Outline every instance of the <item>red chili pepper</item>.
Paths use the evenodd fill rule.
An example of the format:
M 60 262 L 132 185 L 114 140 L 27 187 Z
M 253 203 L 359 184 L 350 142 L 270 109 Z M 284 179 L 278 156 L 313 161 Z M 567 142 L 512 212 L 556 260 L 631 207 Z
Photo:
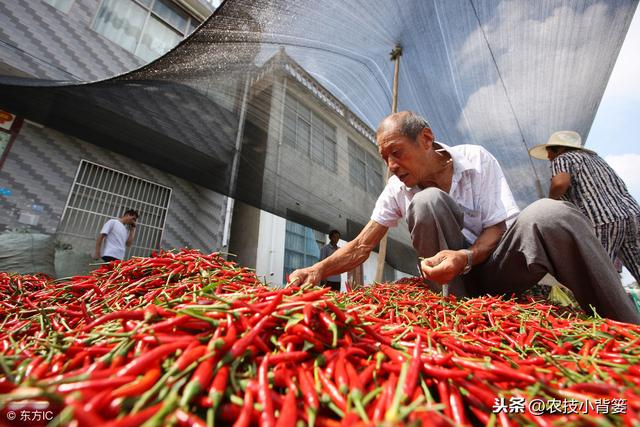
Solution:
M 50 366 L 50 362 L 46 360 L 44 360 L 35 367 L 33 369 L 31 376 L 31 378 L 38 380 L 44 377 L 44 376 L 47 372 Z
M 29 363 L 26 368 L 25 371 L 24 378 L 28 378 L 30 375 L 39 364 L 43 361 L 43 357 L 41 356 L 35 356 Z
M 126 415 L 123 417 L 109 422 L 105 424 L 105 427 L 138 427 L 140 426 L 154 415 L 161 409 L 163 405 L 162 403 L 159 403 L 144 409 L 138 413 Z
M 381 345 L 381 349 L 384 354 L 395 363 L 402 364 L 406 360 L 406 356 L 401 352 L 387 345 Z
M 449 389 L 449 402 L 451 409 L 452 417 L 455 422 L 457 426 L 463 426 L 470 425 L 465 415 L 465 411 L 463 403 L 459 391 L 456 387 L 451 386 L 447 389 Z
M 618 392 L 620 389 L 620 385 L 616 384 L 594 383 L 578 383 L 572 385 L 568 387 L 569 390 L 600 394 L 609 395 L 609 394 Z
M 228 381 L 229 377 L 229 369 L 228 365 L 224 365 L 219 368 L 214 378 L 208 393 L 209 397 L 211 400 L 214 410 L 218 407 L 226 391 Z
M 103 425 L 106 423 L 99 415 L 90 413 L 84 410 L 81 404 L 75 401 L 67 401 L 66 403 L 73 408 L 73 415 L 77 422 L 80 427 L 93 427 Z
M 313 303 L 309 302 L 303 306 L 303 318 L 304 322 L 308 327 L 312 327 L 313 315 Z
M 180 409 L 176 409 L 174 415 L 177 421 L 179 426 L 184 427 L 206 427 L 206 423 L 201 419 L 194 414 L 188 413 Z
M 249 427 L 251 422 L 253 407 L 254 398 L 252 392 L 248 386 L 246 391 L 245 391 L 243 407 L 233 426 L 234 427 Z
M 303 397 L 306 403 L 307 407 L 309 425 L 313 425 L 319 408 L 319 400 L 314 385 L 313 381 L 310 377 L 310 373 L 302 367 L 299 367 L 297 371 L 298 379 Z
M 295 426 L 297 419 L 297 412 L 296 397 L 295 393 L 293 389 L 289 389 L 287 393 L 278 418 L 276 425 L 276 427 L 284 427 Z
M 93 329 L 97 326 L 112 320 L 120 319 L 129 320 L 143 320 L 145 315 L 144 310 L 128 311 L 130 310 L 122 310 L 108 313 L 98 318 L 83 328 L 83 331 L 89 331 Z
M 439 395 L 440 399 L 440 403 L 444 404 L 444 412 L 447 417 L 453 419 L 453 413 L 451 405 L 450 396 L 450 388 L 447 380 L 441 380 L 437 382 L 437 388 Z
M 488 425 L 490 421 L 490 416 L 479 408 L 472 406 L 468 406 L 471 411 L 476 417 L 483 425 Z
M 483 364 L 460 358 L 455 357 L 452 359 L 457 365 L 478 371 L 482 371 L 489 372 L 503 379 L 522 382 L 528 384 L 534 384 L 537 380 L 533 376 L 517 371 L 505 365 L 498 366 L 495 364 L 483 365 Z
M 261 425 L 268 427 L 274 427 L 275 423 L 274 410 L 269 387 L 268 372 L 268 366 L 269 364 L 268 355 L 265 355 L 258 369 L 258 402 L 262 404 L 263 409 L 260 417 Z
M 247 332 L 238 340 L 234 343 L 228 353 L 224 356 L 223 362 L 227 363 L 232 360 L 233 360 L 242 354 L 257 335 L 261 333 L 266 327 L 271 318 L 270 316 L 266 316 L 261 319 L 253 328 Z
M 301 362 L 311 357 L 310 353 L 306 351 L 292 351 L 290 352 L 285 352 L 274 354 L 269 354 L 269 363 L 274 366 L 278 365 L 282 363 L 296 363 Z
M 342 411 L 346 411 L 347 406 L 345 397 L 342 395 L 336 386 L 325 374 L 320 368 L 316 371 L 325 392 L 329 395 L 331 399 Z
M 136 359 L 135 359 L 118 371 L 119 376 L 137 375 L 149 368 L 150 365 L 164 359 L 168 355 L 173 353 L 179 349 L 187 347 L 190 343 L 187 341 L 179 341 L 179 342 L 164 344 L 149 351 Z
M 427 375 L 437 379 L 441 379 L 443 380 L 451 378 L 465 378 L 469 376 L 469 372 L 467 371 L 437 367 L 430 365 L 427 363 L 422 363 L 422 369 Z
M 96 391 L 104 388 L 117 387 L 135 380 L 134 376 L 128 375 L 130 376 L 121 376 L 109 378 L 90 380 L 75 382 L 74 383 L 62 384 L 57 387 L 57 391 L 61 393 L 68 393 L 74 391 L 83 390 L 88 389 L 92 391 Z
M 495 402 L 496 395 L 490 391 L 485 388 L 479 386 L 464 380 L 455 380 L 454 383 L 462 386 L 463 387 L 476 397 L 481 400 L 484 405 L 489 408 L 492 408 Z
M 334 375 L 336 386 L 337 384 L 338 389 L 341 394 L 347 394 L 349 387 L 349 383 L 346 370 L 345 363 L 344 353 L 343 349 L 340 349 L 336 361 L 336 366 Z
M 203 345 L 199 345 L 197 342 L 193 342 L 193 345 L 188 346 L 175 362 L 174 369 L 179 372 L 185 369 L 194 362 L 204 355 L 207 350 L 207 346 Z
M 273 313 L 277 307 L 282 301 L 283 297 L 283 293 L 278 293 L 269 304 L 258 313 L 251 319 L 250 324 L 253 325 L 257 323 L 260 319 Z
M 215 356 L 213 356 L 206 359 L 200 363 L 193 374 L 189 383 L 185 386 L 180 404 L 181 407 L 186 408 L 193 398 L 199 395 L 203 391 L 208 389 L 213 378 L 213 370 L 218 360 Z
M 319 311 L 319 316 L 323 324 L 331 331 L 332 335 L 332 347 L 336 347 L 338 339 L 339 334 L 337 325 L 325 311 Z
M 372 417 L 372 421 L 376 422 L 383 420 L 386 410 L 390 406 L 390 402 L 393 397 L 396 388 L 397 380 L 396 374 L 392 373 L 383 387 L 383 391 L 378 400 L 375 407 Z
M 418 384 L 421 364 L 421 358 L 420 356 L 422 352 L 421 347 L 422 341 L 422 337 L 418 334 L 414 347 L 414 349 L 404 385 L 404 394 L 408 399 L 412 396 L 416 386 Z
M 111 392 L 111 400 L 119 397 L 134 396 L 138 395 L 149 389 L 161 376 L 161 371 L 159 365 L 148 370 L 144 375 L 144 376 L 133 382 L 122 386 L 116 389 Z

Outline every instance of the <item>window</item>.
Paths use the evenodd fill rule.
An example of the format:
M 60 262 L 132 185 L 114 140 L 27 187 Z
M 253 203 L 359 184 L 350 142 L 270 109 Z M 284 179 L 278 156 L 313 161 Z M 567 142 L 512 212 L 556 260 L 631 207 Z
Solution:
M 212 7 L 217 8 L 219 7 L 222 2 L 222 0 L 204 0 L 204 1 L 212 6 Z
M 378 157 L 371 154 L 349 138 L 349 162 L 350 182 L 369 193 L 375 194 L 379 194 L 383 188 L 382 165 L 381 161 Z
M 285 244 L 284 265 L 284 277 L 299 268 L 309 266 L 319 261 L 321 247 L 325 244 L 326 236 L 322 233 L 314 230 L 291 221 L 287 221 L 286 226 Z
M 74 0 L 45 0 L 45 2 L 49 4 L 63 12 L 67 13 L 69 11 L 72 4 Z
M 94 241 L 104 223 L 109 219 L 121 216 L 126 209 L 133 209 L 139 212 L 138 224 L 133 244 L 127 251 L 127 256 L 148 256 L 153 251 L 159 249 L 171 195 L 171 189 L 97 164 L 82 160 L 77 171 L 63 214 L 58 230 L 58 234 L 87 239 Z
M 179 43 L 182 39 L 192 32 L 198 24 L 192 17 L 168 0 L 103 0 L 93 25 L 94 30 L 115 43 L 145 60 L 150 61 L 162 55 Z
M 336 140 L 336 128 L 323 119 L 287 92 L 285 102 L 284 125 L 284 142 L 307 154 L 312 160 L 335 172 L 337 167 Z

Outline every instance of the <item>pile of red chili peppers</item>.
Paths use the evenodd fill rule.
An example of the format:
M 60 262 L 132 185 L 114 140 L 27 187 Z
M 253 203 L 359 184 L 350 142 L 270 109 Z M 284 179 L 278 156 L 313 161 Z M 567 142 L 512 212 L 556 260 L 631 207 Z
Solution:
M 315 426 L 422 425 L 638 425 L 640 410 L 640 327 L 573 313 L 562 313 L 549 304 L 532 301 L 526 303 L 490 297 L 460 300 L 453 297 L 443 298 L 425 289 L 417 280 L 371 286 L 339 295 L 322 288 L 292 286 L 280 289 L 263 285 L 255 274 L 216 255 L 184 250 L 111 263 L 88 275 L 58 282 L 46 277 L 0 273 L 0 425 L 7 424 L 7 414 L 47 409 L 54 417 L 52 425 L 107 426 L 195 426 L 234 425 L 295 426 L 297 422 Z M 18 416 L 13 425 L 44 425 L 48 420 L 23 422 Z

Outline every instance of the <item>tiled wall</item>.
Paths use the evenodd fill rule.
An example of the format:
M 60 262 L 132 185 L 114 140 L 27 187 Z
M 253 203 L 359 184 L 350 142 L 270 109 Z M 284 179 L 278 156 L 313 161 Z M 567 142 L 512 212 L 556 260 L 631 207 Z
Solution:
M 207 251 L 219 250 L 222 240 L 226 198 L 222 195 L 110 151 L 47 128 L 25 123 L 0 170 L 0 188 L 10 190 L 10 195 L 0 195 L 0 231 L 7 229 L 27 228 L 46 233 L 55 233 L 80 160 L 84 159 L 170 187 L 173 191 L 161 247 L 170 248 L 189 246 Z M 121 74 L 142 66 L 144 62 L 91 29 L 91 25 L 100 5 L 100 0 L 74 0 L 68 12 L 64 13 L 42 0 L 17 1 L 13 0 L 0 0 L 0 74 L 26 76 L 52 80 L 95 81 Z M 28 226 L 19 222 L 21 212 L 37 216 L 37 226 Z
M 64 13 L 42 0 L 0 0 L 0 62 L 31 76 L 44 79 L 65 80 L 94 81 L 114 76 L 141 66 L 145 62 L 106 39 L 91 29 L 91 25 L 100 5 L 100 0 L 74 0 L 68 13 Z
M 4 229 L 28 228 L 45 233 L 54 233 L 61 216 L 80 160 L 84 159 L 173 188 L 162 243 L 163 248 L 191 247 L 207 251 L 221 250 L 226 198 L 217 193 L 128 158 L 52 130 L 25 123 L 14 143 L 0 172 L 0 187 L 11 191 L 11 196 L 0 196 L 0 231 Z M 18 221 L 21 213 L 40 215 L 36 226 L 26 226 Z M 36 210 L 31 209 L 36 204 Z

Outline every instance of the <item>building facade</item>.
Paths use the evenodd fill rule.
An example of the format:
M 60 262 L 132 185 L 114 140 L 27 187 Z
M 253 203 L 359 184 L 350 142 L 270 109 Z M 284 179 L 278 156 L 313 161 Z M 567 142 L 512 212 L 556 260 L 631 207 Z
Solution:
M 253 174 L 254 168 L 240 166 L 239 186 L 243 186 L 242 181 L 276 181 L 257 194 L 262 201 L 271 206 L 299 206 L 295 212 L 287 208 L 287 220 L 244 204 L 237 204 L 233 214 L 230 251 L 238 256 L 241 263 L 256 266 L 257 272 L 274 283 L 283 283 L 294 269 L 319 261 L 319 248 L 328 241 L 327 233 L 332 229 L 342 230 L 340 246 L 357 235 L 366 222 L 384 185 L 386 166 L 378 154 L 373 131 L 280 48 L 253 76 L 246 123 L 258 123 L 269 132 L 263 133 L 246 129 L 242 149 L 260 154 L 244 156 L 250 158 L 252 165 L 260 164 L 259 173 Z M 363 283 L 370 283 L 374 280 L 377 258 L 375 251 L 363 266 Z M 400 242 L 410 242 L 407 228 L 402 226 L 390 230 L 390 237 Z M 300 218 L 303 223 L 314 223 L 304 213 L 313 208 L 316 217 L 324 218 L 312 228 L 299 225 L 294 219 Z M 394 280 L 406 275 L 385 265 L 384 280 Z M 290 200 L 300 194 L 298 187 L 313 188 L 313 194 L 305 200 Z M 320 200 L 334 200 L 333 205 L 315 203 L 315 196 Z M 359 215 L 354 217 L 351 211 L 354 206 L 358 207 Z M 346 273 L 342 275 L 343 286 L 347 279 Z
M 0 230 L 25 229 L 56 235 L 57 239 L 82 254 L 90 253 L 102 223 L 131 207 L 141 212 L 136 240 L 126 256 L 144 256 L 159 248 L 193 247 L 205 251 L 220 251 L 236 253 L 241 264 L 251 267 L 273 284 L 283 283 L 289 271 L 316 261 L 329 229 L 348 230 L 344 238 L 351 239 L 364 223 L 383 184 L 384 168 L 373 141 L 372 131 L 325 89 L 281 51 L 256 71 L 250 82 L 246 123 L 266 122 L 267 134 L 257 136 L 251 125 L 245 128 L 241 143 L 248 149 L 257 142 L 268 148 L 259 159 L 265 170 L 300 167 L 299 184 L 316 191 L 317 183 L 324 183 L 321 189 L 334 187 L 330 183 L 349 182 L 349 189 L 337 199 L 361 207 L 363 216 L 359 221 L 347 223 L 331 206 L 314 205 L 309 208 L 326 210 L 326 222 L 311 228 L 296 224 L 294 214 L 287 220 L 230 199 L 206 187 L 103 146 L 74 137 L 40 124 L 4 113 L 11 125 L 2 131 L 3 141 L 0 165 Z M 186 37 L 215 10 L 219 3 L 214 0 L 35 0 L 28 2 L 0 1 L 0 75 L 70 82 L 98 81 L 138 68 L 162 55 Z M 265 191 L 258 197 L 277 199 L 288 197 L 284 183 L 273 191 Z M 365 283 L 373 280 L 376 257 L 374 253 L 364 267 Z M 384 278 L 394 279 L 403 275 L 387 267 Z M 241 163 L 238 180 L 257 177 L 244 173 Z M 395 238 L 406 240 L 407 236 L 398 231 Z

